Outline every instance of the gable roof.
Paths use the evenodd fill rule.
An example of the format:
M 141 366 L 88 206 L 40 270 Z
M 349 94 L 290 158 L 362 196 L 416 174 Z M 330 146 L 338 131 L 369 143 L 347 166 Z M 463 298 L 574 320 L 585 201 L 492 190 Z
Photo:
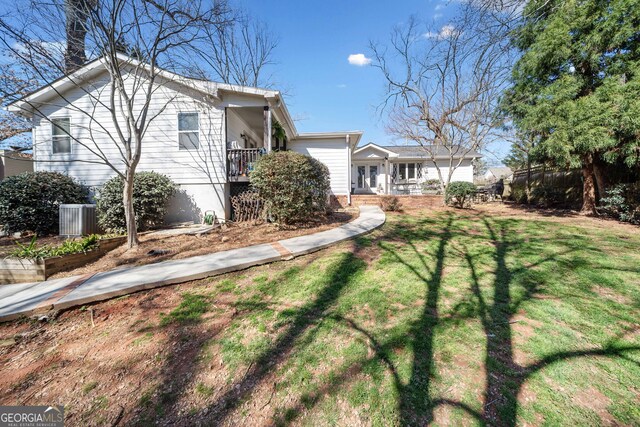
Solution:
M 415 145 L 409 145 L 405 146 L 382 146 L 385 148 L 398 154 L 398 157 L 404 158 L 429 157 L 427 150 L 432 153 L 436 159 L 447 159 L 450 157 L 450 153 L 453 152 L 453 158 L 470 158 L 470 159 L 482 157 L 481 154 L 474 150 L 469 150 L 466 148 L 458 146 L 453 146 L 450 150 L 443 146 L 439 145 L 428 146 L 426 147 Z
M 511 168 L 507 167 L 489 167 L 486 172 L 490 172 L 493 176 L 497 178 L 501 178 L 506 177 L 513 174 L 513 172 Z
M 291 130 L 290 139 L 305 138 L 313 138 L 330 137 L 338 135 L 354 135 L 350 142 L 350 146 L 355 147 L 364 132 L 360 131 L 315 133 L 300 134 L 297 130 L 280 92 L 276 90 L 236 85 L 186 77 L 160 68 L 156 66 L 155 73 L 163 78 L 217 99 L 221 100 L 224 92 L 262 97 L 266 99 L 273 110 L 277 110 L 276 117 Z M 50 82 L 6 106 L 5 110 L 28 117 L 33 115 L 34 107 L 56 95 L 63 93 L 106 71 L 106 59 L 102 56 L 86 63 L 79 69 Z M 130 64 L 131 66 L 149 71 L 151 65 L 117 52 L 116 57 L 124 65 Z
M 380 151 L 387 155 L 395 156 L 398 154 L 382 146 L 380 146 L 374 143 L 371 142 L 361 147 L 358 147 L 353 153 L 354 155 L 362 152 L 370 148 L 376 150 Z
M 434 153 L 434 157 L 437 159 L 448 159 L 450 155 L 450 150 L 443 146 L 433 146 L 425 147 L 418 145 L 406 145 L 402 146 L 388 145 L 379 145 L 371 142 L 361 147 L 359 147 L 353 152 L 355 154 L 364 150 L 367 148 L 373 148 L 384 152 L 394 158 L 402 159 L 419 158 L 426 158 L 430 157 L 426 150 L 427 148 Z M 453 159 L 466 158 L 472 159 L 482 157 L 481 154 L 474 150 L 468 151 L 468 149 L 458 146 L 454 146 L 452 150 L 454 153 Z

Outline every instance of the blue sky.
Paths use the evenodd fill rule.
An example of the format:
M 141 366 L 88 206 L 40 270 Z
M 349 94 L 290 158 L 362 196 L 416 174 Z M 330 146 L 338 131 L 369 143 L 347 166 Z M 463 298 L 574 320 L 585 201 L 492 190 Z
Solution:
M 349 54 L 364 54 L 369 56 L 368 46 L 370 40 L 386 42 L 393 26 L 406 21 L 410 15 L 414 14 L 423 21 L 432 22 L 438 27 L 445 26 L 455 7 L 455 2 L 419 0 L 405 0 L 396 2 L 351 0 L 345 1 L 328 0 L 320 2 L 293 1 L 237 0 L 252 15 L 266 22 L 279 38 L 279 45 L 275 55 L 278 63 L 273 69 L 279 88 L 283 88 L 288 95 L 286 101 L 292 115 L 296 120 L 296 126 L 300 132 L 315 131 L 359 130 L 365 131 L 362 143 L 372 142 L 393 145 L 393 138 L 384 131 L 384 116 L 376 115 L 375 108 L 382 101 L 384 94 L 384 82 L 379 70 L 372 67 L 351 65 L 348 61 Z
M 266 22 L 279 38 L 279 45 L 276 53 L 277 65 L 274 69 L 277 82 L 290 95 L 285 99 L 293 117 L 303 119 L 296 122 L 299 131 L 365 130 L 364 140 L 379 143 L 391 142 L 374 110 L 384 96 L 384 85 L 379 70 L 366 66 L 349 65 L 348 55 L 361 53 L 368 55 L 369 40 L 386 41 L 393 26 L 405 20 L 414 13 L 424 19 L 430 19 L 434 15 L 437 2 L 421 1 L 401 1 L 392 6 L 386 1 L 344 1 L 329 0 L 320 2 L 288 1 L 238 0 L 254 16 Z

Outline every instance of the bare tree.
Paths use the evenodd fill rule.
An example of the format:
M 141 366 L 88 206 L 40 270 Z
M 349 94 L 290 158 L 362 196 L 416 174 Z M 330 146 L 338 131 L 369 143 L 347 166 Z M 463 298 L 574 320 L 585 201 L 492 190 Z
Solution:
M 133 201 L 133 178 L 142 155 L 142 148 L 147 130 L 173 100 L 172 92 L 166 89 L 174 85 L 176 80 L 189 85 L 190 80 L 165 70 L 178 72 L 187 68 L 205 39 L 207 25 L 225 25 L 229 14 L 225 3 L 187 0 L 103 0 L 95 3 L 87 1 L 59 1 L 38 4 L 39 9 L 26 11 L 22 19 L 0 19 L 0 37 L 5 46 L 26 67 L 41 80 L 49 82 L 47 87 L 57 92 L 54 107 L 61 107 L 83 116 L 82 132 L 72 132 L 67 128 L 60 128 L 71 140 L 91 155 L 87 158 L 75 158 L 64 162 L 82 162 L 106 165 L 124 180 L 123 202 L 126 220 L 129 248 L 137 247 L 138 240 Z M 60 30 L 61 16 L 70 16 L 69 6 L 75 4 L 82 8 L 80 20 L 85 22 L 86 47 L 99 65 L 105 68 L 108 78 L 87 83 L 81 69 L 69 74 L 64 74 L 66 66 L 41 47 L 43 38 L 52 39 Z M 88 100 L 89 106 L 77 106 L 58 88 L 61 84 L 72 85 Z M 30 102 L 25 98 L 25 109 L 38 121 L 52 121 L 43 110 L 48 106 L 38 102 Z M 55 66 L 63 76 L 54 83 L 48 75 Z M 108 112 L 109 122 L 104 121 L 104 112 Z M 81 60 L 81 53 L 74 52 L 76 59 Z M 99 120 L 94 113 L 99 110 L 102 114 Z
M 11 63 L 2 63 L 0 66 L 0 106 L 4 107 L 11 102 L 24 96 L 34 88 L 38 86 L 38 82 L 31 79 Z M 0 111 L 0 141 L 30 132 L 32 128 L 30 121 L 20 116 L 4 111 Z
M 490 142 L 499 139 L 500 119 L 498 112 L 499 96 L 509 76 L 509 47 L 501 25 L 489 19 L 490 13 L 481 13 L 474 7 L 467 5 L 460 9 L 460 13 L 456 19 L 438 29 L 423 26 L 415 17 L 410 18 L 407 24 L 393 29 L 389 46 L 370 43 L 374 59 L 373 66 L 380 70 L 386 81 L 386 96 L 380 110 L 389 112 L 387 131 L 399 139 L 412 141 L 420 145 L 436 168 L 442 189 L 450 182 L 454 172 L 462 163 L 465 156 L 475 151 L 480 151 Z M 435 160 L 448 159 L 444 168 Z
M 210 67 L 212 80 L 243 86 L 269 88 L 273 85 L 273 77 L 269 71 L 269 66 L 275 65 L 273 55 L 278 43 L 277 39 L 267 25 L 245 14 L 221 25 L 207 27 L 207 48 L 202 50 L 201 60 Z

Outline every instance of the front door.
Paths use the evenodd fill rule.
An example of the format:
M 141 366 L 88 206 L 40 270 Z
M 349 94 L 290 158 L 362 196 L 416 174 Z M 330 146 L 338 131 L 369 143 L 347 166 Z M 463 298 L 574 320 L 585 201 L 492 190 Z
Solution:
M 366 193 L 376 193 L 378 186 L 379 165 L 375 164 L 371 164 L 367 165 L 357 165 L 357 177 L 356 188 L 357 192 Z

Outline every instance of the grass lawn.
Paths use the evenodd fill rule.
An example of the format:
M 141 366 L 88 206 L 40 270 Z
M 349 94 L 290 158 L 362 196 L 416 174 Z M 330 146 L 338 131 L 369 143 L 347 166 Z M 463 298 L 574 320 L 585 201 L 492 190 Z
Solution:
M 96 326 L 91 327 L 84 312 L 72 310 L 44 329 L 63 343 L 51 353 L 68 362 L 57 371 L 27 373 L 34 388 L 42 387 L 49 377 L 72 378 L 69 387 L 53 386 L 44 397 L 69 405 L 70 425 L 83 424 L 99 415 L 105 422 L 144 425 L 157 422 L 168 424 L 424 425 L 431 422 L 441 425 L 640 425 L 640 230 L 588 219 L 548 219 L 536 214 L 507 215 L 475 211 L 421 211 L 389 215 L 385 226 L 366 237 L 289 262 L 279 263 L 188 285 L 152 291 L 121 300 L 94 305 Z M 15 377 L 0 384 L 5 395 L 0 402 L 41 403 Z M 37 341 L 3 349 L 0 360 L 8 370 L 22 351 L 37 353 Z M 82 359 L 81 345 L 97 348 L 109 345 L 120 348 L 112 353 Z M 5 335 L 19 326 L 3 326 Z

